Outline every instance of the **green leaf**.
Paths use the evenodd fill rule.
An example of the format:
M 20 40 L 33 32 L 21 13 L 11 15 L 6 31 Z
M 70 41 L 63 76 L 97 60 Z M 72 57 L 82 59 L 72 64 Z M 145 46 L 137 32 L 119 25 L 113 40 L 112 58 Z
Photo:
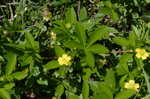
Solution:
M 112 13 L 113 8 L 112 10 L 112 8 L 104 7 L 105 8 L 101 8 L 101 12 L 106 15 L 111 15 Z
M 0 98 L 3 99 L 11 99 L 11 97 L 9 93 L 6 89 L 2 88 L 0 88 Z
M 86 57 L 86 63 L 90 66 L 95 66 L 95 59 L 94 55 L 90 52 L 89 51 L 85 51 Z
M 128 47 L 130 42 L 128 42 L 130 41 L 126 39 L 121 37 L 117 37 L 112 40 L 117 44 L 121 46 L 125 46 Z
M 56 46 L 55 48 L 55 52 L 56 56 L 62 56 L 65 52 L 60 46 Z
M 127 89 L 128 90 L 124 90 L 120 92 L 116 95 L 115 99 L 128 99 L 136 93 L 136 91 L 135 90 Z
M 26 42 L 26 48 L 29 49 L 33 49 L 35 51 L 39 52 L 39 42 L 35 41 L 34 38 L 30 33 L 26 32 L 25 34 Z
M 84 25 L 78 22 L 76 24 L 75 30 L 76 28 L 76 34 L 81 43 L 81 44 L 85 46 L 87 37 L 86 36 Z
M 77 18 L 76 15 L 76 14 L 73 7 L 72 8 L 68 8 L 68 9 L 65 15 L 66 17 L 66 22 L 71 24 L 75 23 Z
M 11 74 L 15 69 L 17 61 L 17 54 L 9 51 L 7 54 L 7 61 L 8 61 L 6 66 L 5 73 L 7 75 Z
M 92 30 L 95 25 L 99 23 L 99 19 L 89 19 L 87 20 L 83 22 L 82 22 L 85 28 L 85 30 L 90 31 Z
M 112 11 L 112 16 L 111 17 L 113 21 L 115 21 L 119 20 L 118 12 L 117 14 L 113 9 Z
M 80 14 L 79 19 L 82 21 L 87 19 L 88 17 L 87 12 L 85 7 L 84 7 L 80 10 Z
M 107 7 L 112 9 L 113 5 L 112 5 L 111 1 L 103 1 L 104 5 Z
M 57 67 L 61 67 L 61 65 L 59 65 L 59 63 L 57 61 L 53 60 L 49 62 L 43 66 L 45 70 L 49 70 L 59 68 Z
M 82 86 L 82 91 L 83 99 L 88 99 L 89 93 L 89 88 L 88 81 L 86 80 L 84 80 Z
M 101 40 L 105 38 L 109 38 L 109 33 L 117 33 L 119 32 L 115 29 L 111 27 L 105 26 L 101 26 L 99 27 L 93 32 L 92 33 L 90 36 L 89 40 L 88 41 L 88 46 L 92 45 L 94 43 L 98 40 Z
M 31 63 L 33 59 L 33 57 L 32 56 L 28 54 L 24 54 L 23 56 L 20 56 L 18 60 L 20 61 L 21 66 L 25 66 Z
M 45 80 L 41 78 L 40 77 L 37 81 L 38 84 L 43 85 L 49 86 L 48 85 L 48 80 Z
M 64 42 L 64 46 L 71 49 L 77 49 L 75 48 L 79 49 L 83 49 L 83 46 L 79 43 L 73 40 L 72 41 L 68 41 Z
M 32 49 L 33 48 L 35 47 L 34 39 L 32 35 L 30 35 L 32 34 L 27 32 L 26 31 L 25 36 L 26 39 L 29 44 L 29 47 L 30 45 Z
M 12 89 L 15 85 L 15 83 L 8 83 L 4 85 L 4 88 L 7 89 Z
M 4 45 L 15 49 L 21 51 L 25 50 L 25 43 L 23 42 L 19 43 L 21 44 L 16 44 L 8 43 L 4 44 Z
M 137 35 L 133 32 L 132 31 L 129 35 L 129 43 L 131 47 L 135 48 L 136 46 L 136 42 L 137 44 L 136 40 L 137 42 Z
M 127 73 L 129 73 L 128 65 L 128 61 L 131 60 L 132 60 L 133 54 L 130 54 L 127 53 L 123 54 L 120 58 L 120 60 L 116 68 L 118 70 L 116 70 L 118 75 L 123 75 Z
M 61 84 L 57 86 L 55 90 L 55 96 L 61 96 L 64 92 L 64 86 Z
M 20 72 L 16 72 L 12 74 L 12 77 L 18 80 L 21 80 L 25 78 L 26 76 L 27 78 L 28 73 L 28 69 L 25 70 Z
M 105 83 L 112 89 L 115 90 L 116 82 L 115 76 L 115 72 L 111 69 L 110 69 L 106 71 L 108 72 L 107 73 L 104 79 Z
M 94 94 L 92 99 L 97 99 L 101 98 L 99 99 L 113 99 L 113 95 L 110 89 L 110 87 L 105 84 L 107 83 L 95 81 L 91 81 L 90 84 L 91 90 L 93 91 L 93 95 Z M 98 97 L 99 97 L 99 98 L 98 98 Z
M 90 46 L 88 49 L 88 51 L 90 51 L 97 54 L 104 54 L 109 52 L 109 51 L 105 46 L 98 44 L 97 44 Z
M 55 71 L 56 78 L 57 76 L 61 77 L 64 77 L 68 71 L 66 68 L 67 67 L 60 67 L 59 69 Z
M 83 99 L 81 95 L 80 96 L 76 95 L 75 94 L 68 91 L 66 91 L 66 99 Z

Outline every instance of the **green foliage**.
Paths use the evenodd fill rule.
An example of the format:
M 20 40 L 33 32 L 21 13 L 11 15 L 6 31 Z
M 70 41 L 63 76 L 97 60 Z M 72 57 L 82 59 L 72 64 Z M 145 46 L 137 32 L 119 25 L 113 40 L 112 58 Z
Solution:
M 121 91 L 120 94 L 119 92 L 115 98 L 116 99 L 126 99 L 130 98 L 134 93 L 135 95 L 135 90 L 123 90 L 125 91 Z
M 11 74 L 15 69 L 17 60 L 17 56 L 16 53 L 10 52 L 8 52 L 7 55 L 7 59 L 8 61 L 6 66 L 5 73 L 7 75 Z
M 54 69 L 60 67 L 60 66 L 58 62 L 54 60 L 55 61 L 51 61 L 46 64 L 43 66 L 45 70 Z
M 10 95 L 6 89 L 2 88 L 0 88 L 0 97 L 3 99 L 11 99 Z
M 150 15 L 149 10 L 150 0 L 38 0 L 1 0 L 0 7 L 0 99 L 26 99 L 30 98 L 39 99 L 48 99 L 54 97 L 58 99 L 133 99 L 142 99 L 140 98 L 149 99 L 150 89 L 150 81 L 149 83 L 150 70 L 148 67 L 150 64 L 149 60 L 150 44 Z M 64 54 L 65 58 L 61 58 Z M 64 63 L 63 66 L 60 61 Z

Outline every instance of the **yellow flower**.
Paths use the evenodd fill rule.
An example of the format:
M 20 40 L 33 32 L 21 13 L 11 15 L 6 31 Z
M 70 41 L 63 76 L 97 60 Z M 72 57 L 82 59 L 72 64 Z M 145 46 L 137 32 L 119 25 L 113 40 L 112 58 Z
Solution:
M 52 98 L 53 99 L 57 99 L 54 95 Z
M 51 38 L 52 40 L 56 40 L 56 33 L 55 32 L 51 32 Z
M 134 80 L 129 80 L 129 82 L 126 82 L 124 88 L 131 89 L 133 89 L 137 90 L 139 88 L 139 84 L 137 82 L 136 84 Z
M 147 59 L 147 56 L 148 58 L 150 54 L 148 52 L 147 53 L 145 49 L 142 49 L 138 48 L 135 50 L 136 54 L 137 59 L 138 58 L 142 58 L 143 60 Z
M 59 64 L 62 65 L 70 65 L 71 64 L 70 59 L 71 61 L 71 56 L 66 55 L 68 54 L 63 54 L 61 58 L 60 56 L 58 59 Z

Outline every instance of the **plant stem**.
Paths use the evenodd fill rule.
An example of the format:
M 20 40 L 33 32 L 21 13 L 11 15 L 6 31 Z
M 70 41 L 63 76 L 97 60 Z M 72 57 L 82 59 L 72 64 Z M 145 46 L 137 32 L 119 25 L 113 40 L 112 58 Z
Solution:
M 143 67 L 143 72 L 146 83 L 148 91 L 149 95 L 150 93 L 150 85 L 149 78 L 147 74 L 144 69 Z

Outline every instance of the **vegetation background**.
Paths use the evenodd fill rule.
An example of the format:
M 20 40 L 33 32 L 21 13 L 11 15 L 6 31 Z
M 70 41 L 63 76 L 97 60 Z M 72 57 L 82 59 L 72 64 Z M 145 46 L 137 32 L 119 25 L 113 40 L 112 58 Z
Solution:
M 0 0 L 0 99 L 150 99 L 150 62 L 149 58 L 150 52 L 150 0 Z

